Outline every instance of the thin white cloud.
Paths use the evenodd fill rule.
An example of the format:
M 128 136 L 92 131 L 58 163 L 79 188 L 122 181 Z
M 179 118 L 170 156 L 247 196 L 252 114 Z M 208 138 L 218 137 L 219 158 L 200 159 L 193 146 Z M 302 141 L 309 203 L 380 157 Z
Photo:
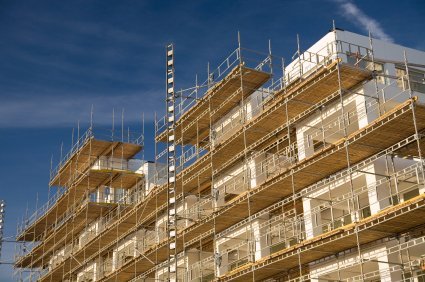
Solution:
M 91 104 L 94 107 L 93 118 L 95 125 L 108 125 L 112 124 L 112 109 L 115 108 L 115 119 L 117 123 L 121 118 L 121 110 L 124 109 L 124 121 L 140 123 L 142 119 L 142 112 L 144 112 L 145 120 L 152 121 L 154 114 L 153 109 L 159 108 L 161 99 L 154 99 L 149 97 L 158 97 L 159 93 L 141 94 L 130 94 L 119 95 L 101 95 L 93 96 L 61 95 L 53 96 L 49 95 L 36 97 L 28 95 L 17 97 L 10 97 L 4 100 L 0 104 L 0 128 L 35 128 L 50 127 L 73 126 L 79 121 L 83 124 L 89 124 L 90 118 Z
M 367 15 L 357 6 L 353 2 L 349 0 L 335 0 L 336 3 L 338 3 L 343 12 L 345 18 L 354 24 L 362 28 L 366 31 L 370 31 L 374 37 L 389 42 L 394 42 L 394 39 L 384 30 L 379 22 L 371 17 Z

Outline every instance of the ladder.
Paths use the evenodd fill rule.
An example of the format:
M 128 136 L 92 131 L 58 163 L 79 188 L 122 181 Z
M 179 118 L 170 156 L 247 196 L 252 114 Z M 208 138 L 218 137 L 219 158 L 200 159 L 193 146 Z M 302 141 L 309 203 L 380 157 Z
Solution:
M 168 252 L 168 272 L 169 274 L 168 281 L 173 282 L 177 282 L 177 240 L 176 242 L 177 228 L 176 183 L 176 164 L 175 129 L 175 103 L 176 97 L 174 87 L 174 51 L 173 44 L 168 44 L 166 48 L 166 98 L 167 136 L 167 178 L 168 183 L 167 187 L 168 191 L 167 198 L 167 226 L 166 230 L 169 241 Z

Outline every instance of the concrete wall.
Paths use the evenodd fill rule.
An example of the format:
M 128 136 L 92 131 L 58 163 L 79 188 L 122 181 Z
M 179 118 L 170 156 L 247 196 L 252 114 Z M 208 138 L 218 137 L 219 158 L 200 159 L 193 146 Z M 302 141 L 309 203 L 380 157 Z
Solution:
M 232 265 L 236 265 L 236 263 L 242 263 L 247 260 L 248 261 L 258 260 L 270 254 L 267 244 L 266 229 L 259 227 L 268 220 L 268 214 L 252 221 L 251 223 L 242 226 L 220 238 L 216 239 L 215 248 L 215 253 L 219 255 L 220 265 L 216 265 L 216 272 L 218 276 L 224 275 L 226 273 L 231 270 Z M 254 251 L 254 256 L 246 257 L 250 251 Z M 251 240 L 256 243 L 252 244 L 247 243 Z
M 157 185 L 161 185 L 167 182 L 167 165 L 163 163 L 145 162 L 143 167 L 143 171 L 145 175 L 146 187 L 146 195 L 150 193 L 151 189 L 155 187 Z
M 77 275 L 77 282 L 81 282 L 94 281 L 98 280 L 100 278 L 98 272 L 98 265 L 96 262 L 92 262 L 81 270 Z
M 364 96 L 358 95 L 349 95 L 344 98 L 344 109 L 342 110 L 341 103 L 337 100 L 322 110 L 317 112 L 308 118 L 296 124 L 296 137 L 298 149 L 298 159 L 301 160 L 309 157 L 320 150 L 323 146 L 316 149 L 314 144 L 318 144 L 321 145 L 324 141 L 325 145 L 335 143 L 345 136 L 345 134 L 349 135 L 359 129 L 360 125 L 365 126 L 375 115 L 373 110 L 367 113 L 365 112 Z M 344 111 L 345 118 L 341 119 Z
M 212 132 L 211 141 L 214 147 L 222 142 L 223 142 L 231 136 L 238 130 L 241 128 L 243 123 L 248 121 L 257 115 L 262 108 L 262 104 L 264 100 L 268 97 L 268 93 L 262 90 L 257 90 L 252 94 L 244 100 L 244 105 L 242 105 L 242 101 L 230 111 L 212 125 Z
M 139 159 L 131 159 L 127 160 L 120 158 L 116 158 L 104 156 L 100 156 L 98 159 L 91 168 L 91 169 L 96 170 L 109 169 L 124 170 L 128 170 L 137 173 L 143 173 L 143 169 L 144 161 Z
M 97 235 L 101 227 L 101 221 L 100 219 L 95 221 L 90 224 L 84 229 L 80 232 L 79 237 L 79 246 L 80 248 L 88 241 L 94 236 Z

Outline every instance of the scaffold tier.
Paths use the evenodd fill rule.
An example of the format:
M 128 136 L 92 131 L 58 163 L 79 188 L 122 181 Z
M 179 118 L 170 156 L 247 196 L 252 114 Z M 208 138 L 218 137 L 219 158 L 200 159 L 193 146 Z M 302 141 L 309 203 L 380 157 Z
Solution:
M 211 118 L 212 122 L 215 122 L 228 112 L 243 99 L 247 97 L 254 92 L 272 76 L 269 73 L 246 67 L 243 63 L 235 67 L 227 76 L 217 83 L 212 86 L 202 98 L 197 99 L 197 101 L 193 106 L 180 116 L 176 123 L 176 141 L 182 144 L 205 145 L 205 141 L 209 135 Z M 157 136 L 157 141 L 163 142 L 167 141 L 165 131 Z
M 356 237 L 356 231 L 360 236 L 359 240 L 362 245 L 409 229 L 425 223 L 425 195 L 420 195 L 415 198 L 382 211 L 371 217 L 360 221 L 337 229 L 305 241 L 276 253 L 257 262 L 255 264 L 251 263 L 246 264 L 217 279 L 219 281 L 245 281 L 253 276 L 250 272 L 255 268 L 255 273 L 256 279 L 263 279 L 271 276 L 276 273 L 296 267 L 299 263 L 298 252 L 308 251 L 308 254 L 301 255 L 302 263 L 307 263 L 352 247 L 356 246 L 357 242 Z M 118 270 L 103 277 L 100 281 L 104 282 L 115 281 L 125 281 L 134 278 L 134 273 L 143 273 L 153 267 L 151 261 L 164 261 L 167 257 L 167 241 L 154 246 L 143 254 L 143 255 L 129 261 Z M 49 281 L 49 279 L 54 279 L 54 276 L 47 276 L 40 281 Z M 182 244 L 184 239 L 180 238 Z
M 245 147 L 250 150 L 258 149 L 259 146 L 267 145 L 267 139 L 271 139 L 275 140 L 277 136 L 287 134 L 287 126 L 290 122 L 299 121 L 313 111 L 317 110 L 322 106 L 340 97 L 338 81 L 336 61 L 327 67 L 319 67 L 318 71 L 313 71 L 305 78 L 292 86 L 291 90 L 285 91 L 281 90 L 277 92 L 272 100 L 264 106 L 264 110 L 253 119 L 239 129 L 235 129 L 234 133 L 230 138 L 223 140 L 221 144 L 216 144 L 214 148 L 196 161 L 177 175 L 177 185 L 184 184 L 185 191 L 188 192 L 198 187 L 199 181 L 203 182 L 208 180 L 213 168 L 215 173 L 223 170 L 240 158 L 244 157 L 244 151 Z M 342 84 L 347 91 L 362 82 L 372 78 L 372 73 L 367 70 L 340 63 L 341 67 L 341 78 Z
M 355 247 L 359 244 L 364 244 L 397 234 L 410 229 L 421 225 L 425 223 L 425 195 L 419 195 L 419 196 L 397 205 L 380 211 L 379 213 L 367 218 L 328 232 L 316 237 L 304 241 L 289 248 L 277 252 L 254 263 L 249 263 L 231 271 L 222 277 L 218 278 L 217 281 L 245 281 L 252 277 L 252 271 L 255 270 L 255 279 L 264 279 L 280 272 L 294 268 L 333 254 Z
M 53 170 L 51 175 L 50 186 L 65 186 L 72 185 L 73 178 L 77 173 L 85 170 L 95 162 L 99 156 L 109 156 L 115 158 L 130 159 L 142 150 L 142 146 L 137 144 L 121 142 L 119 141 L 108 141 L 95 139 L 94 137 L 89 137 L 79 146 L 70 152 L 71 154 L 64 157 L 55 170 Z
M 103 186 L 110 186 L 125 189 L 129 189 L 139 182 L 144 176 L 143 174 L 124 169 L 119 169 L 110 167 L 98 169 L 91 168 L 80 174 L 78 178 L 73 181 L 73 185 L 68 188 L 46 211 L 30 223 L 28 223 L 21 233 L 17 237 L 17 241 L 30 241 L 39 240 L 41 235 L 47 235 L 46 231 L 53 232 L 51 227 L 57 220 L 59 218 L 63 216 L 69 208 L 81 202 L 85 196 L 96 188 Z
M 382 116 L 366 127 L 324 148 L 320 151 L 296 164 L 280 171 L 257 188 L 251 190 L 241 194 L 227 203 L 224 208 L 198 222 L 185 230 L 183 236 L 187 242 L 202 234 L 206 234 L 215 224 L 215 231 L 219 232 L 247 217 L 248 213 L 246 206 L 247 201 L 250 201 L 250 212 L 255 213 L 271 205 L 277 201 L 314 183 L 342 169 L 347 167 L 347 150 L 350 163 L 354 164 L 373 155 L 402 140 L 414 134 L 415 130 L 412 120 L 412 110 L 415 99 L 409 100 Z M 425 105 L 416 104 L 416 113 L 419 128 L 425 129 Z
M 77 208 L 69 213 L 69 215 L 62 219 L 60 223 L 55 227 L 55 231 L 46 236 L 44 240 L 39 243 L 31 252 L 19 258 L 15 263 L 15 267 L 32 268 L 42 267 L 46 263 L 45 259 L 52 255 L 56 251 L 62 247 L 67 242 L 72 242 L 74 236 L 82 230 L 94 220 L 110 211 L 118 205 L 114 203 L 98 203 L 86 201 Z

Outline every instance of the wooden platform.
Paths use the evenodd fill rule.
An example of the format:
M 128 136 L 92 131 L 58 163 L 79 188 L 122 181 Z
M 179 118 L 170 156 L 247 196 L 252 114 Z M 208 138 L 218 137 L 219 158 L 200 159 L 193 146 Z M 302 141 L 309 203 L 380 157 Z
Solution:
M 57 200 L 53 206 L 28 227 L 17 237 L 17 241 L 33 241 L 37 239 L 50 228 L 51 225 L 55 223 L 57 219 L 61 217 L 68 209 L 81 201 L 83 197 L 101 185 L 110 185 L 117 188 L 131 188 L 144 176 L 130 171 L 112 169 L 102 170 L 91 169 L 86 172 L 88 173 L 83 174 L 75 181 L 73 186 L 69 187 L 67 191 Z M 49 234 L 55 230 L 50 230 L 45 236 Z
M 249 199 L 251 215 L 277 202 L 287 196 L 317 182 L 326 177 L 347 167 L 346 149 L 347 145 L 350 164 L 354 164 L 371 156 L 408 137 L 415 134 L 411 110 L 414 102 L 409 100 L 357 132 L 352 133 L 349 137 L 329 146 L 316 154 L 284 170 L 258 187 L 242 194 L 235 198 L 219 211 L 200 221 L 195 225 L 188 228 L 184 233 L 185 241 L 189 241 L 211 229 L 215 224 L 216 232 L 220 232 L 249 216 L 247 203 Z M 416 110 L 418 128 L 425 128 L 425 106 L 417 105 Z M 292 177 L 294 181 L 293 186 Z
M 150 220 L 154 219 L 156 215 L 157 209 L 156 203 L 161 201 L 157 198 L 158 194 L 151 193 L 147 199 L 128 211 L 122 214 L 122 217 L 114 221 L 103 231 L 87 243 L 84 247 L 73 254 L 73 258 L 68 258 L 55 268 L 44 278 L 40 281 L 57 281 L 54 279 L 62 279 L 64 273 L 68 274 L 73 273 L 81 266 L 77 261 L 84 261 L 88 259 L 98 257 L 99 252 L 110 244 L 115 244 L 115 240 L 136 227 L 136 223 L 145 224 Z M 164 203 L 161 209 L 165 209 L 166 197 L 160 202 Z
M 65 244 L 65 242 L 69 243 L 75 238 L 75 234 L 77 234 L 93 221 L 118 205 L 114 204 L 88 202 L 80 207 L 75 211 L 59 226 L 57 226 L 55 232 L 52 233 L 30 252 L 25 256 L 21 257 L 15 264 L 15 267 L 26 268 L 33 268 L 42 267 L 43 258 L 48 258 Z
M 189 144 L 196 145 L 208 138 L 210 129 L 210 115 L 211 117 L 211 122 L 214 123 L 237 105 L 241 101 L 242 97 L 246 98 L 253 93 L 272 76 L 268 73 L 249 68 L 244 65 L 238 65 L 222 80 L 216 84 L 200 99 L 176 121 L 176 140 L 182 139 L 183 144 Z M 167 142 L 166 137 L 166 132 L 162 132 L 155 141 L 163 142 Z
M 97 236 L 93 238 L 82 248 L 75 252 L 72 256 L 68 257 L 60 264 L 47 273 L 44 277 L 43 277 L 38 281 L 59 281 L 63 279 L 63 277 L 69 277 L 70 273 L 74 273 L 80 266 L 79 262 L 83 262 L 87 260 L 93 256 L 93 254 L 97 254 L 100 250 L 108 246 L 108 244 L 113 244 L 114 240 L 118 237 L 117 234 L 121 235 L 125 233 L 136 226 L 135 217 L 126 217 L 126 220 L 121 221 L 119 225 L 115 226 L 111 224 L 111 225 L 102 232 L 102 236 Z M 131 211 L 129 207 L 127 210 L 123 210 L 123 215 Z
M 410 144 L 395 151 L 395 155 L 398 156 L 405 158 L 419 158 L 419 147 L 421 152 L 421 157 L 424 158 L 425 156 L 425 135 L 423 134 L 419 134 L 419 142 L 415 142 L 411 143 Z
M 289 90 L 276 93 L 274 99 L 267 103 L 262 113 L 251 121 L 228 139 L 223 141 L 220 145 L 216 146 L 213 151 L 213 164 L 214 168 L 218 168 L 220 163 L 225 163 L 229 156 L 237 154 L 243 150 L 245 145 L 249 147 L 257 141 L 262 139 L 264 135 L 274 132 L 279 126 L 283 126 L 290 122 L 298 121 L 312 113 L 309 110 L 317 109 L 321 105 L 339 98 L 338 88 L 339 89 L 337 76 L 338 76 L 336 62 L 327 68 L 322 68 L 311 77 L 298 85 L 293 87 Z M 343 64 L 340 64 L 341 82 L 344 88 L 347 89 L 354 87 L 363 81 L 371 78 L 371 73 L 366 71 Z M 286 129 L 285 125 L 282 129 Z
M 256 279 L 264 279 L 284 271 L 298 267 L 299 263 L 304 264 L 320 259 L 357 246 L 356 230 L 358 230 L 358 238 L 360 244 L 364 244 L 397 234 L 425 223 L 425 195 L 423 194 L 410 200 L 389 208 L 385 209 L 374 215 L 355 223 L 350 224 L 316 237 L 304 241 L 291 247 L 272 254 L 260 260 L 240 268 L 236 269 L 217 279 L 217 281 L 246 281 L 252 278 L 252 271 L 255 271 L 255 275 Z
M 363 244 L 377 240 L 425 223 L 425 194 L 390 208 L 388 208 L 371 217 L 364 219 L 357 223 L 351 224 L 329 232 L 303 242 L 292 247 L 271 255 L 255 263 L 234 270 L 227 275 L 217 280 L 222 281 L 234 280 L 237 276 L 239 278 L 235 281 L 245 281 L 251 277 L 249 273 L 256 265 L 256 278 L 266 278 L 283 270 L 287 270 L 297 266 L 298 262 L 297 249 L 309 253 L 302 254 L 302 263 L 310 262 L 321 258 L 350 248 L 356 245 L 355 228 L 359 228 L 359 232 L 360 243 Z M 154 267 L 150 261 L 164 261 L 167 259 L 168 241 L 165 240 L 145 252 L 143 256 L 131 259 L 118 270 L 101 279 L 100 281 L 127 281 L 133 278 L 137 275 Z M 279 262 L 275 257 L 279 258 L 283 256 L 281 263 L 277 266 L 275 264 Z M 179 238 L 178 245 L 182 245 L 182 238 Z M 290 263 L 285 259 L 289 257 Z
M 297 84 L 292 85 L 288 91 L 280 91 L 275 94 L 274 99 L 269 101 L 266 105 L 262 113 L 250 121 L 236 132 L 229 139 L 225 140 L 177 175 L 177 191 L 188 192 L 198 192 L 199 184 L 208 187 L 207 183 L 211 181 L 211 176 L 214 170 L 215 174 L 226 169 L 238 160 L 244 157 L 245 144 L 249 151 L 256 149 L 260 146 L 265 146 L 269 144 L 268 139 L 275 141 L 277 137 L 287 134 L 287 123 L 298 121 L 312 113 L 322 105 L 324 105 L 340 97 L 338 82 L 337 63 L 335 62 L 326 67 L 322 67 L 311 75 L 308 79 L 306 78 Z M 372 78 L 371 72 L 348 65 L 339 63 L 342 84 L 345 90 L 356 86 L 362 82 Z M 266 139 L 264 136 L 271 133 L 276 133 Z M 164 188 L 161 191 L 165 192 Z
M 140 256 L 136 258 L 131 259 L 126 263 L 118 270 L 104 277 L 98 281 L 104 282 L 123 281 L 127 281 L 133 278 L 138 274 L 142 273 L 150 269 L 154 266 L 151 261 L 157 261 L 161 262 L 167 260 L 168 256 L 168 241 L 164 239 L 164 241 L 144 252 L 144 256 Z M 183 241 L 178 240 L 177 244 L 182 245 Z
M 207 153 L 190 166 L 181 172 L 177 177 L 177 183 L 183 182 L 185 191 L 190 191 L 197 188 L 199 184 L 210 179 L 213 169 L 215 173 L 224 170 L 239 159 L 244 157 L 245 144 L 250 151 L 262 145 L 268 145 L 267 140 L 264 136 L 271 133 L 276 133 L 268 137 L 274 141 L 281 134 L 286 135 L 288 122 L 298 122 L 322 106 L 340 97 L 338 81 L 337 65 L 334 63 L 325 68 L 321 68 L 308 79 L 303 80 L 300 84 L 292 86 L 290 91 L 281 91 L 276 93 L 274 99 L 269 101 L 264 108 L 263 112 L 237 131 L 231 137 L 215 147 L 212 151 Z M 372 78 L 371 72 L 344 64 L 340 64 L 341 82 L 344 88 L 347 89 L 354 87 L 364 81 Z M 233 162 L 229 162 L 229 156 L 233 157 Z M 234 156 L 239 156 L 239 158 L 234 158 Z
M 59 186 L 66 187 L 73 184 L 71 182 L 77 171 L 78 172 L 84 171 L 92 166 L 99 156 L 112 156 L 118 158 L 129 159 L 136 155 L 143 147 L 135 144 L 100 140 L 91 137 L 87 142 L 82 145 L 80 149 L 76 152 L 66 161 L 52 178 L 49 184 L 51 186 Z

